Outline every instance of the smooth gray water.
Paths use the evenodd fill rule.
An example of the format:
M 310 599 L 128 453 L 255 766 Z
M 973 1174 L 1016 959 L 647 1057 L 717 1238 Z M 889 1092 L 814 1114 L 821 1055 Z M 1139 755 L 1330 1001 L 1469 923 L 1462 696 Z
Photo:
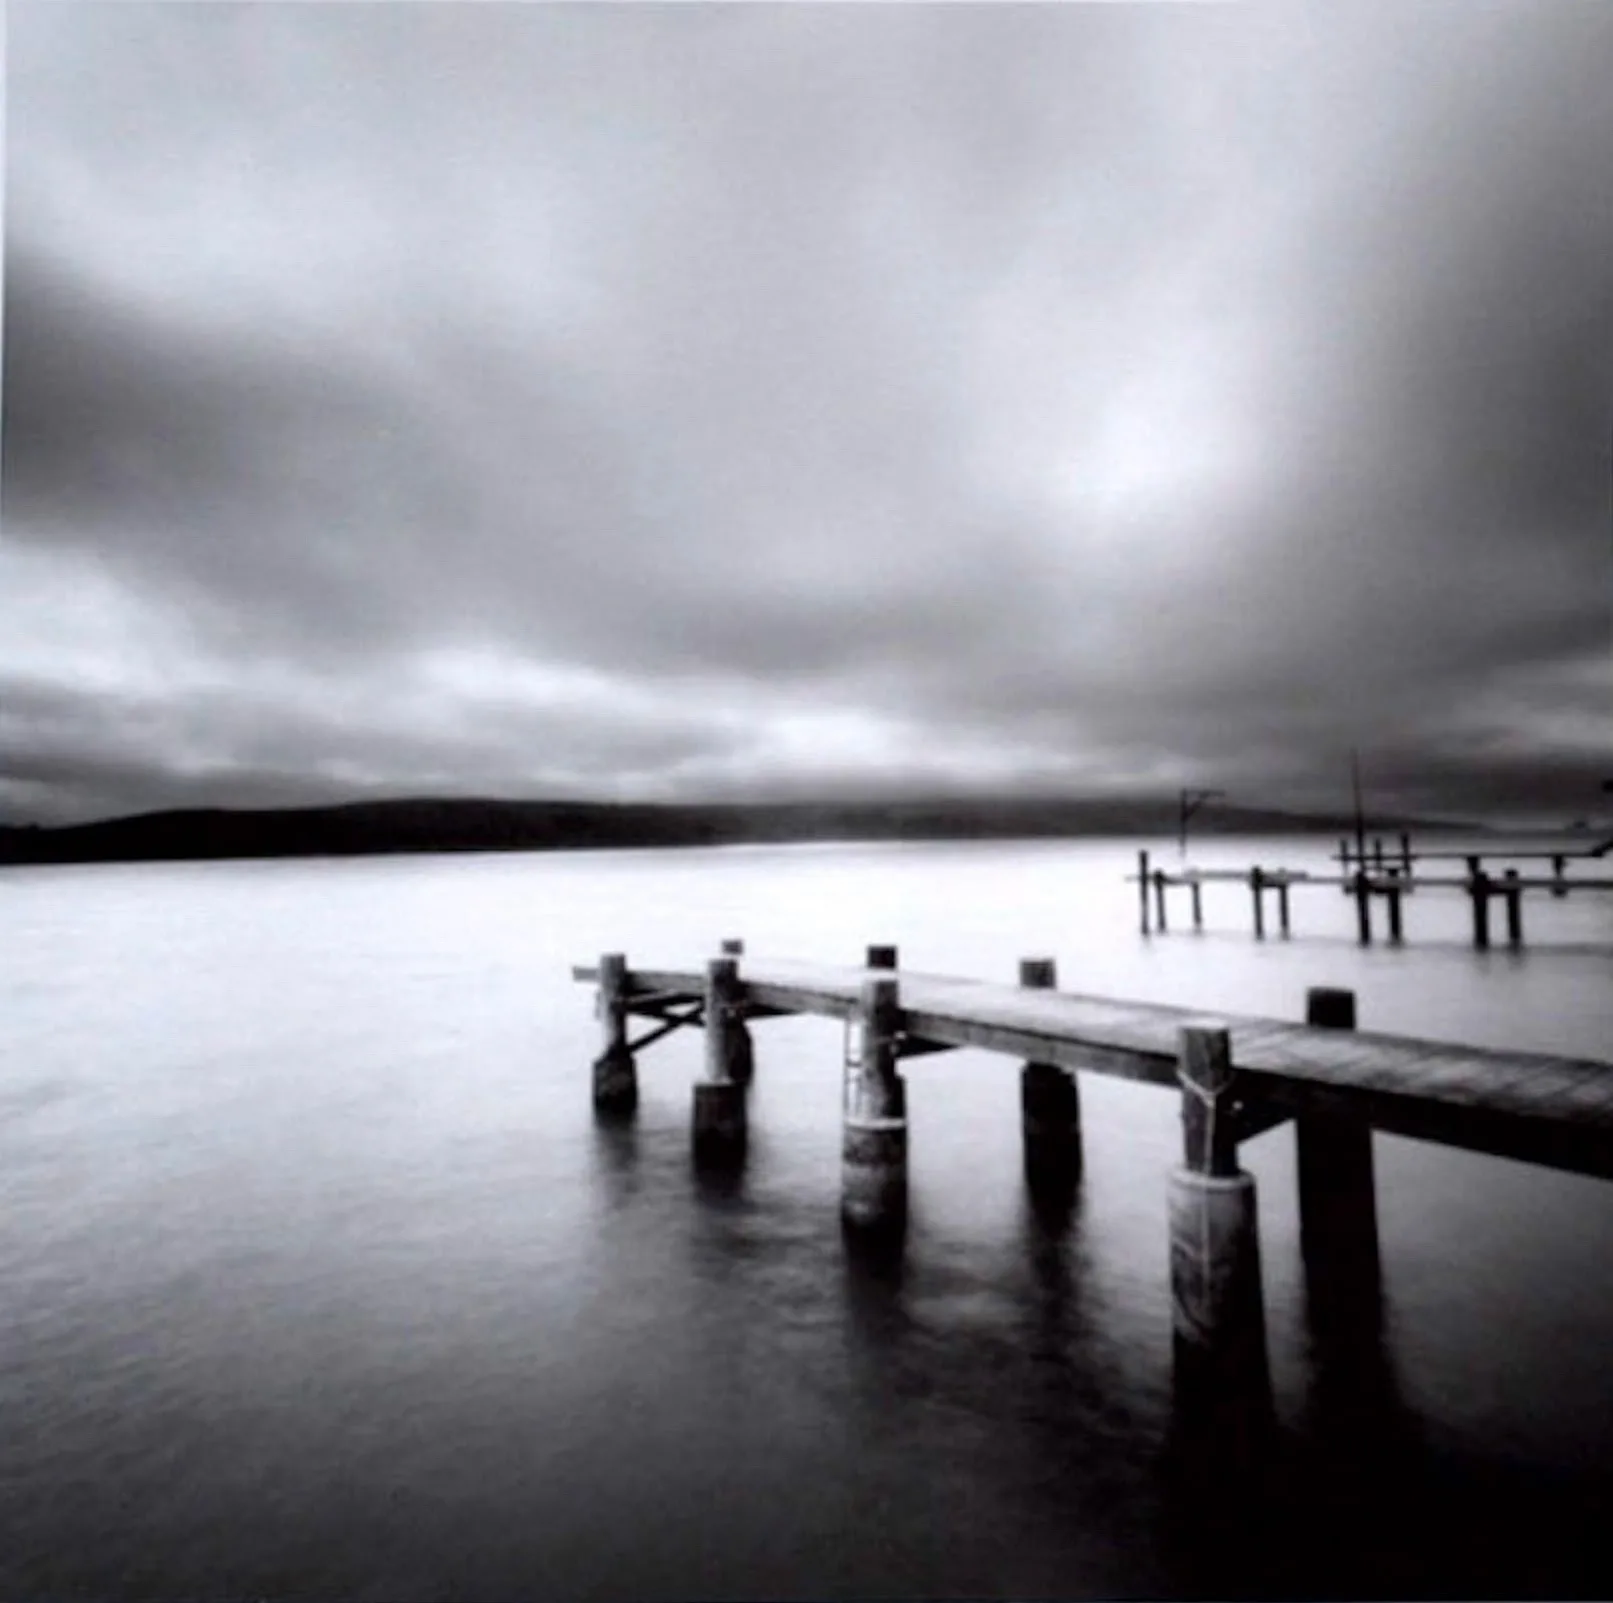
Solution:
M 688 1163 L 688 1103 L 700 1041 L 681 1033 L 644 1055 L 636 1123 L 597 1127 L 588 1102 L 592 996 L 568 980 L 569 963 L 619 948 L 640 961 L 694 962 L 737 934 L 756 952 L 844 961 L 891 940 L 913 968 L 1011 977 L 1020 955 L 1054 953 L 1066 988 L 1297 1017 L 1308 984 L 1353 985 L 1364 1026 L 1487 1044 L 1613 1057 L 1613 899 L 1529 900 L 1530 951 L 1472 953 L 1460 899 L 1423 894 L 1408 904 L 1408 947 L 1356 949 L 1349 903 L 1334 890 L 1296 894 L 1294 940 L 1252 942 L 1246 892 L 1212 889 L 1207 933 L 1141 940 L 1124 846 L 1037 844 L 794 848 L 34 869 L 0 875 L 0 1405 L 0 1594 L 9 1597 L 585 1598 L 1613 1592 L 1605 1513 L 1613 1483 L 1613 1186 L 1388 1138 L 1376 1139 L 1389 1323 L 1377 1388 L 1340 1435 L 1306 1331 L 1288 1131 L 1252 1142 L 1283 1468 L 1242 1522 L 1229 1527 L 1164 1461 L 1172 1416 L 1163 1180 L 1179 1140 L 1173 1098 L 1149 1088 L 1083 1077 L 1088 1169 L 1068 1228 L 1038 1224 L 1022 1197 L 1014 1066 L 969 1052 L 909 1064 L 914 1218 L 901 1268 L 881 1272 L 847 1257 L 837 1226 L 840 1030 L 810 1019 L 760 1024 L 748 1171 L 735 1189 L 698 1182 Z M 1321 844 L 1220 842 L 1194 860 L 1321 867 Z

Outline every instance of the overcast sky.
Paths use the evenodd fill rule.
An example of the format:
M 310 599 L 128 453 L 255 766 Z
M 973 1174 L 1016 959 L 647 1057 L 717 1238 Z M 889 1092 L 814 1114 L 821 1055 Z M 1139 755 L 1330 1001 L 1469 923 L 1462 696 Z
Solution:
M 0 817 L 57 820 L 165 806 L 439 793 L 690 798 L 904 786 L 1114 792 L 1214 783 L 1242 801 L 1347 806 L 1349 747 L 1360 746 L 1371 800 L 1428 809 L 1596 815 L 1613 761 L 1613 5 L 1286 7 L 88 3 L 9 0 L 3 530 L 0 546 Z

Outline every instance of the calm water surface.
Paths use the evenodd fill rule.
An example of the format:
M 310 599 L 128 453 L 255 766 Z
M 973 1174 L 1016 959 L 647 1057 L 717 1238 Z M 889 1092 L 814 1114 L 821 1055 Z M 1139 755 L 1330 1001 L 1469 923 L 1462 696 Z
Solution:
M 689 1087 L 701 1043 L 688 1031 L 645 1054 L 636 1123 L 596 1127 L 587 1095 L 596 1024 L 568 965 L 617 948 L 642 961 L 695 962 L 738 934 L 754 953 L 845 961 L 890 940 L 913 968 L 1012 977 L 1020 955 L 1056 954 L 1066 988 L 1297 1018 L 1309 984 L 1354 986 L 1363 1026 L 1499 1046 L 1613 1057 L 1613 899 L 1529 900 L 1530 951 L 1472 953 L 1461 899 L 1425 893 L 1407 904 L 1408 947 L 1357 949 L 1348 901 L 1333 890 L 1295 894 L 1295 939 L 1252 942 L 1246 891 L 1210 889 L 1206 934 L 1140 938 L 1123 845 L 824 847 L 9 870 L 0 880 L 0 1593 L 7 1597 L 597 1598 L 1612 1594 L 1613 1186 L 1381 1136 L 1376 1139 L 1388 1326 L 1371 1385 L 1336 1408 L 1306 1328 L 1288 1131 L 1252 1142 L 1281 1443 L 1276 1473 L 1233 1508 L 1172 1468 L 1164 1176 L 1178 1149 L 1175 1099 L 1154 1089 L 1083 1076 L 1088 1167 L 1068 1225 L 1039 1224 L 1022 1197 L 1015 1070 L 1005 1059 L 959 1052 L 909 1064 L 913 1223 L 899 1268 L 848 1260 L 837 1226 L 840 1028 L 808 1019 L 759 1024 L 749 1167 L 736 1187 L 699 1182 L 688 1163 Z M 1318 844 L 1218 842 L 1194 860 L 1322 868 Z

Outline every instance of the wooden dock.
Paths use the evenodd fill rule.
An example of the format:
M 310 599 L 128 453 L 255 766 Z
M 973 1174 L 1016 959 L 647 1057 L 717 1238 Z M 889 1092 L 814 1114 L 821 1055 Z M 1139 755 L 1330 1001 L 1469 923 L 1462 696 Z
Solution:
M 746 958 L 737 940 L 702 967 L 632 969 L 619 954 L 573 970 L 575 980 L 597 985 L 604 1049 L 594 1065 L 594 1101 L 603 1114 L 630 1112 L 637 1098 L 635 1055 L 676 1028 L 705 1030 L 707 1070 L 694 1089 L 694 1146 L 701 1162 L 744 1162 L 747 1084 L 755 1070 L 749 1025 L 772 1017 L 812 1015 L 845 1022 L 842 1218 L 850 1233 L 898 1238 L 906 1216 L 906 1062 L 937 1052 L 973 1048 L 1018 1060 L 1027 1181 L 1044 1197 L 1079 1186 L 1082 1135 L 1078 1075 L 1112 1074 L 1172 1090 L 1182 1099 L 1184 1162 L 1170 1177 L 1173 1320 L 1178 1376 L 1196 1396 L 1211 1398 L 1223 1425 L 1228 1398 L 1241 1397 L 1233 1429 L 1240 1437 L 1269 1412 L 1253 1179 L 1237 1167 L 1238 1144 L 1291 1120 L 1296 1130 L 1301 1235 L 1312 1302 L 1353 1329 L 1377 1300 L 1378 1248 L 1370 1132 L 1374 1129 L 1603 1178 L 1613 1178 L 1613 1063 L 1448 1044 L 1356 1030 L 1354 993 L 1324 988 L 1308 992 L 1303 1023 L 1061 992 L 1051 959 L 1024 959 L 1018 984 L 899 971 L 894 947 L 869 947 L 865 964 L 846 967 Z M 633 1040 L 632 1020 L 651 1026 Z
M 1403 858 L 1384 857 L 1380 843 L 1375 858 L 1350 857 L 1344 842 L 1340 854 L 1358 866 L 1338 875 L 1256 866 L 1247 869 L 1151 868 L 1147 850 L 1138 852 L 1138 872 L 1129 879 L 1138 885 L 1141 934 L 1169 933 L 1169 891 L 1184 887 L 1190 895 L 1191 928 L 1203 930 L 1203 887 L 1219 883 L 1244 885 L 1249 889 L 1253 932 L 1258 940 L 1267 934 L 1267 896 L 1275 899 L 1279 934 L 1286 938 L 1292 931 L 1291 890 L 1336 887 L 1355 900 L 1358 940 L 1365 946 L 1374 940 L 1374 906 L 1384 905 L 1389 942 L 1399 945 L 1405 938 L 1404 901 L 1420 890 L 1459 890 L 1469 898 L 1473 946 L 1481 951 L 1492 946 L 1492 901 L 1502 904 L 1507 945 L 1515 949 L 1524 945 L 1523 899 L 1527 892 L 1544 892 L 1560 900 L 1572 892 L 1613 892 L 1613 876 L 1569 877 L 1565 869 L 1570 856 L 1599 857 L 1600 848 L 1577 853 L 1492 853 L 1490 862 L 1550 858 L 1553 873 L 1526 875 L 1511 867 L 1496 874 L 1485 866 L 1485 853 L 1424 853 L 1422 861 L 1463 861 L 1466 873 L 1411 872 L 1417 858 L 1406 845 Z

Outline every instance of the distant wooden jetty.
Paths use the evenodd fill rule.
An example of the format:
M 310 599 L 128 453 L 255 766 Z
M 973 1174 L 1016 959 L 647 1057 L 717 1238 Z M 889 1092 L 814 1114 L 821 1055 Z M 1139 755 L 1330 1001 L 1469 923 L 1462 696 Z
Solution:
M 1184 887 L 1190 895 L 1191 928 L 1203 930 L 1203 886 L 1216 883 L 1243 884 L 1250 892 L 1253 934 L 1260 940 L 1267 934 L 1267 895 L 1275 900 L 1278 932 L 1285 937 L 1292 933 L 1291 892 L 1294 888 L 1337 887 L 1355 900 L 1358 938 L 1363 946 L 1374 941 L 1374 905 L 1383 903 L 1388 941 L 1399 944 L 1405 937 L 1404 899 L 1423 889 L 1456 889 L 1465 893 L 1470 901 L 1472 938 L 1475 949 L 1488 949 L 1492 943 L 1492 901 L 1502 903 L 1507 946 L 1517 948 L 1524 944 L 1523 897 L 1529 891 L 1542 891 L 1557 899 L 1573 893 L 1613 891 L 1613 877 L 1568 876 L 1570 860 L 1603 857 L 1613 845 L 1613 841 L 1576 851 L 1413 852 L 1408 837 L 1401 835 L 1399 849 L 1386 852 L 1380 838 L 1369 852 L 1341 839 L 1337 858 L 1342 871 L 1335 875 L 1257 866 L 1244 869 L 1179 868 L 1172 872 L 1153 865 L 1148 851 L 1139 851 L 1138 872 L 1129 878 L 1139 886 L 1140 931 L 1145 935 L 1169 933 L 1169 891 Z M 1511 866 L 1495 873 L 1496 863 L 1546 861 L 1552 864 L 1550 875 L 1526 875 Z M 1462 862 L 1465 872 L 1457 874 L 1418 870 L 1417 864 Z
M 1613 1064 L 1444 1044 L 1356 1030 L 1355 996 L 1347 990 L 1312 989 L 1303 1024 L 1087 996 L 1058 991 L 1052 959 L 1025 959 L 1016 985 L 898 971 L 895 947 L 870 947 L 860 968 L 751 960 L 736 940 L 701 968 L 631 968 L 619 953 L 573 970 L 575 980 L 595 984 L 603 1041 L 593 1072 L 594 1104 L 604 1114 L 627 1114 L 637 1102 L 636 1054 L 679 1027 L 704 1029 L 706 1070 L 693 1087 L 694 1156 L 704 1165 L 742 1163 L 747 1135 L 747 1086 L 756 1070 L 749 1025 L 775 1016 L 816 1015 L 845 1022 L 841 1218 L 853 1237 L 898 1240 L 906 1219 L 908 1127 L 903 1063 L 959 1047 L 999 1053 L 1019 1061 L 1025 1174 L 1038 1201 L 1068 1199 L 1079 1184 L 1083 1135 L 1078 1075 L 1104 1073 L 1167 1088 L 1182 1098 L 1183 1162 L 1169 1175 L 1170 1267 L 1177 1376 L 1191 1405 L 1244 1434 L 1268 1417 L 1270 1407 L 1253 1177 L 1238 1167 L 1239 1144 L 1291 1119 L 1296 1130 L 1301 1238 L 1312 1305 L 1340 1330 L 1377 1317 L 1379 1258 L 1371 1135 L 1374 1129 L 1613 1179 Z M 634 1040 L 636 1018 L 652 1026 Z

